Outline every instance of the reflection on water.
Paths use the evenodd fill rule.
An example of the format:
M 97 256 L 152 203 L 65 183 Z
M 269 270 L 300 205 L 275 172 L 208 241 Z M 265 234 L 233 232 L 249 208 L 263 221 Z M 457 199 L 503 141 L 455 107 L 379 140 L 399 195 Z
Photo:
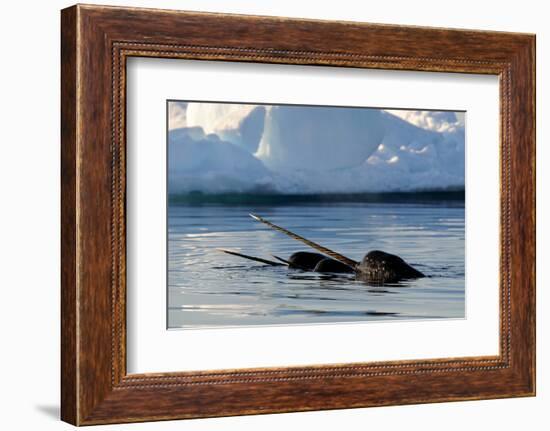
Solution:
M 464 207 L 462 202 L 450 204 L 365 204 L 347 203 L 281 206 L 170 205 L 168 221 L 169 254 L 168 259 L 168 323 L 170 328 L 251 325 L 268 325 L 440 318 L 463 318 L 465 313 L 464 252 Z M 217 248 L 225 248 L 270 260 L 273 254 L 286 258 L 296 251 L 308 250 L 306 246 L 253 220 L 247 215 L 253 211 L 271 221 L 358 261 L 370 250 L 378 249 L 397 254 L 425 274 L 426 278 L 376 286 L 355 279 L 354 274 L 321 274 L 270 266 L 221 253 Z

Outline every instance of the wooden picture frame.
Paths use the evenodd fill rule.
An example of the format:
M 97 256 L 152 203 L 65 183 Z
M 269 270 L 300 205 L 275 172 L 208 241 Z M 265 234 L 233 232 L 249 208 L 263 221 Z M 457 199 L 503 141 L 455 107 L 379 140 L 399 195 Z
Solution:
M 386 25 L 127 8 L 77 5 L 62 11 L 61 43 L 62 199 L 62 235 L 61 416 L 64 421 L 79 425 L 331 409 L 526 396 L 535 395 L 535 35 Z M 500 355 L 489 357 L 470 357 L 277 368 L 128 375 L 126 369 L 125 152 L 125 63 L 130 56 L 312 65 L 401 70 L 455 72 L 499 75 L 500 83 L 501 216 L 500 229 Z

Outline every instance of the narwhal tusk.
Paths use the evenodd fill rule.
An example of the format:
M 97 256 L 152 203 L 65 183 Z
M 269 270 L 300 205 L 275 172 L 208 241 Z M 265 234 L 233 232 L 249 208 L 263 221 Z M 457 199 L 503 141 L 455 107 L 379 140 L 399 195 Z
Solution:
M 290 262 L 289 261 L 282 258 L 278 256 L 274 255 L 271 256 L 278 260 L 288 265 L 290 265 Z
M 320 252 L 353 268 L 357 268 L 358 262 L 344 256 L 334 251 L 320 245 L 303 237 L 296 234 L 286 229 L 272 223 L 266 220 L 259 216 L 253 214 L 249 214 L 252 218 L 265 224 L 276 230 L 285 234 L 292 238 L 304 243 L 315 249 Z
M 287 266 L 285 264 L 268 260 L 260 258 L 242 254 L 237 252 L 224 249 L 216 249 L 219 251 L 232 255 L 259 262 L 269 265 L 274 266 Z

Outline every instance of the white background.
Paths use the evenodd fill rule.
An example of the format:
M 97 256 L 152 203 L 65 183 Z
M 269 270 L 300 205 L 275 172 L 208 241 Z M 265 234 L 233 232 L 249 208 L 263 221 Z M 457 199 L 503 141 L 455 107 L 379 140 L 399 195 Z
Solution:
M 8 430 L 29 429 L 52 430 L 71 428 L 57 420 L 59 392 L 59 57 L 59 9 L 71 3 L 63 1 L 4 2 L 0 19 L 0 30 L 2 34 L 2 63 L 0 70 L 1 147 L 0 170 L 2 205 L 0 228 L 0 284 L 3 295 L 1 318 L 2 335 L 0 396 L 2 404 L 1 427 Z M 240 1 L 236 0 L 158 1 L 137 0 L 112 2 L 104 0 L 104 4 L 113 4 L 227 12 L 449 27 L 532 32 L 537 32 L 538 191 L 537 214 L 538 221 L 538 320 L 538 397 L 531 398 L 303 413 L 99 427 L 94 429 L 199 430 L 275 430 L 287 428 L 326 430 L 404 429 L 411 430 L 465 430 L 483 428 L 503 430 L 546 429 L 550 420 L 548 406 L 550 401 L 549 346 L 549 297 L 545 289 L 550 283 L 550 273 L 544 265 L 550 258 L 550 231 L 544 221 L 550 219 L 550 193 L 544 192 L 550 181 L 550 174 L 542 169 L 550 160 L 548 145 L 550 127 L 542 120 L 550 117 L 549 76 L 550 31 L 545 2 L 535 0 L 486 2 L 464 0 L 459 2 L 415 1 L 359 2 L 352 0 L 325 3 L 290 0 Z
M 127 146 L 128 194 L 127 244 L 128 248 L 128 372 L 132 373 L 339 363 L 469 356 L 498 355 L 499 257 L 498 245 L 499 189 L 499 129 L 498 78 L 494 76 L 396 71 L 382 71 L 320 67 L 247 64 L 142 58 L 129 60 L 128 69 L 128 142 Z M 165 148 L 166 130 L 165 105 L 169 98 L 195 100 L 257 101 L 272 103 L 324 104 L 338 106 L 373 106 L 418 107 L 467 111 L 466 183 L 475 185 L 466 189 L 466 295 L 467 319 L 450 319 L 443 321 L 374 322 L 330 325 L 287 325 L 283 326 L 166 331 L 166 157 Z

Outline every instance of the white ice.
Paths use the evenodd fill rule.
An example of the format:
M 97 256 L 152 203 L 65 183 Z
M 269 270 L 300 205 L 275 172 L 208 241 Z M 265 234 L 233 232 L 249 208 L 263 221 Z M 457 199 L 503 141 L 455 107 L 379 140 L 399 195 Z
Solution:
M 182 193 L 191 191 L 214 192 L 249 192 L 268 191 L 286 193 L 339 193 L 460 189 L 464 187 L 465 114 L 446 111 L 381 110 L 377 109 L 253 105 L 209 103 L 188 103 L 184 117 L 181 111 L 185 106 L 170 109 L 174 114 L 174 124 L 170 115 L 169 148 L 169 193 Z

